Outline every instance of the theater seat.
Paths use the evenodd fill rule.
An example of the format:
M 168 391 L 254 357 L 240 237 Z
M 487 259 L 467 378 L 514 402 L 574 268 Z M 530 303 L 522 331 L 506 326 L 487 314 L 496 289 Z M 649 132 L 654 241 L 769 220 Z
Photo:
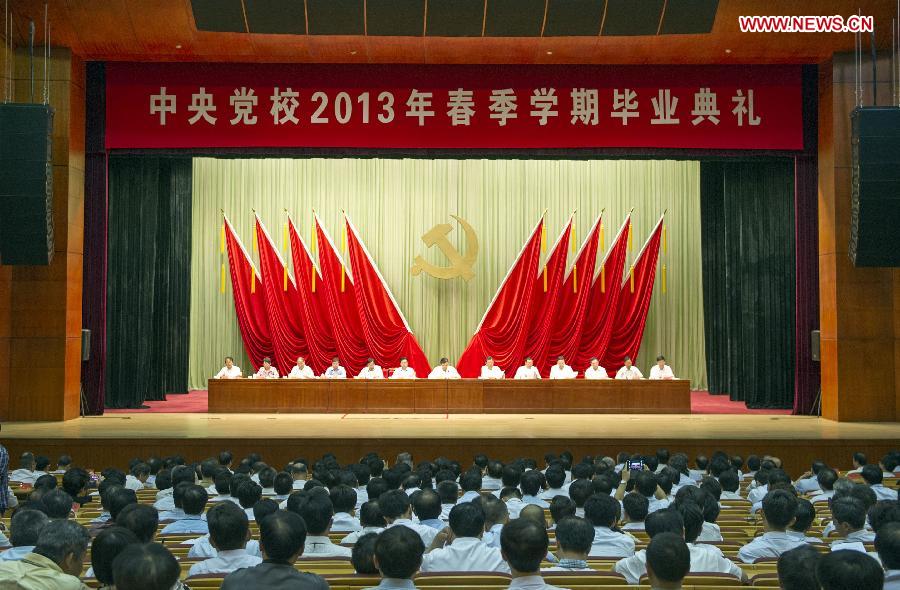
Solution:
M 206 575 L 190 577 L 185 580 L 186 584 L 193 590 L 213 589 L 218 590 L 221 586 L 225 576 L 225 574 L 220 574 L 218 575 Z
M 620 574 L 616 572 L 546 572 L 542 575 L 547 583 L 558 587 L 585 589 L 600 586 L 616 586 L 627 585 L 626 579 Z
M 752 586 L 765 587 L 780 587 L 780 585 L 777 573 L 761 573 L 754 576 L 750 579 L 750 583 Z
M 448 586 L 452 587 L 465 586 L 472 586 L 484 588 L 504 588 L 508 586 L 511 580 L 510 575 L 488 572 L 468 572 L 464 573 L 419 573 L 414 579 L 416 587 L 427 588 Z
M 743 585 L 741 579 L 728 575 L 716 572 L 712 573 L 689 573 L 684 579 L 682 583 L 684 587 L 691 586 L 706 588 L 712 586 L 722 588 L 739 587 Z M 640 578 L 640 584 L 649 584 L 649 580 L 646 574 Z

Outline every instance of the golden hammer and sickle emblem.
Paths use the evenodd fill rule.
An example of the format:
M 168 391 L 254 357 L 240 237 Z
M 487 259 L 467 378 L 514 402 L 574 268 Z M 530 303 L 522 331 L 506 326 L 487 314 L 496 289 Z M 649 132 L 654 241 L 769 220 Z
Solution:
M 421 239 L 429 248 L 436 245 L 450 262 L 450 266 L 439 266 L 429 263 L 421 256 L 416 256 L 411 271 L 412 276 L 417 276 L 423 271 L 436 278 L 449 279 L 459 276 L 469 282 L 475 275 L 472 270 L 479 248 L 477 235 L 471 225 L 463 219 L 455 215 L 450 215 L 458 222 L 465 232 L 466 238 L 466 252 L 463 256 L 450 242 L 446 237 L 454 228 L 449 224 L 438 224 L 422 235 Z

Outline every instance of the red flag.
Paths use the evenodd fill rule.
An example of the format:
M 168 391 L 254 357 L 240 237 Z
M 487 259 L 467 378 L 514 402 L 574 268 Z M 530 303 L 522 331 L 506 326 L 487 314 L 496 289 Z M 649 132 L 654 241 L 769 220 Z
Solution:
M 236 314 L 245 350 L 255 370 L 262 365 L 262 358 L 274 356 L 273 346 L 262 282 L 247 251 L 234 232 L 226 216 L 224 220 L 227 248 Z
M 626 355 L 635 359 L 639 351 L 651 300 L 657 265 L 663 217 L 661 217 L 655 228 L 639 253 L 633 268 L 633 290 L 631 277 L 627 271 L 620 286 L 620 293 L 615 316 L 616 319 L 609 344 L 603 358 L 603 366 L 609 370 L 616 370 L 624 364 L 623 360 Z
M 571 216 L 569 220 L 550 251 L 544 267 L 535 279 L 530 314 L 531 322 L 525 353 L 533 358 L 534 364 L 543 376 L 547 376 L 551 363 L 547 360 L 554 329 L 554 320 L 560 297 L 560 288 L 564 279 L 573 219 Z
M 367 360 L 371 355 L 363 336 L 362 327 L 355 295 L 353 291 L 353 278 L 334 246 L 332 240 L 317 216 L 315 217 L 323 290 L 325 294 L 324 302 L 334 335 L 337 354 L 349 375 L 356 375 L 365 365 Z
M 257 215 L 256 219 L 260 268 L 274 351 L 275 365 L 284 373 L 288 372 L 295 362 L 298 356 L 308 356 L 308 349 L 297 290 L 292 277 L 286 271 L 286 262 L 276 248 L 265 226 Z
M 348 251 L 354 277 L 353 286 L 365 341 L 375 360 L 386 367 L 399 367 L 400 357 L 405 357 L 418 376 L 423 377 L 430 373 L 431 368 L 426 357 L 398 306 L 388 286 L 349 218 L 345 214 L 348 242 Z
M 323 282 L 307 246 L 291 219 L 289 223 L 291 250 L 300 311 L 310 357 L 306 360 L 316 374 L 322 374 L 331 363 L 331 359 L 338 354 L 322 287 Z
M 627 215 L 610 248 L 601 262 L 600 268 L 592 282 L 587 311 L 582 328 L 578 355 L 575 361 L 578 367 L 588 367 L 591 358 L 596 357 L 602 361 L 612 333 L 620 291 L 619 287 L 623 273 L 624 262 L 626 257 L 631 214 Z
M 486 356 L 493 356 L 495 363 L 511 376 L 522 363 L 525 355 L 524 350 L 528 335 L 529 321 L 534 282 L 538 275 L 537 270 L 540 257 L 541 235 L 544 221 L 542 217 L 514 262 L 488 307 L 470 342 L 457 363 L 457 369 L 462 377 L 473 378 L 478 376 Z
M 602 214 L 596 220 L 576 255 L 575 261 L 564 282 L 553 323 L 553 334 L 547 360 L 548 365 L 554 363 L 557 356 L 564 356 L 569 364 L 578 372 L 582 372 L 587 365 L 577 363 L 582 330 L 589 307 L 591 290 L 591 282 L 594 272 L 599 242 L 599 237 L 602 220 Z

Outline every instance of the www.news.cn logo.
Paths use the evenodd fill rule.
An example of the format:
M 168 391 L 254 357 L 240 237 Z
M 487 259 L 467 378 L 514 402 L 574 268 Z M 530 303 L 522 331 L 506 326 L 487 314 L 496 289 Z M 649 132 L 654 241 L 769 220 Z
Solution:
M 805 16 L 738 16 L 741 32 L 792 33 L 814 32 L 819 33 L 870 33 L 874 31 L 874 17 L 863 15 L 851 15 L 847 17 L 840 15 L 809 15 Z

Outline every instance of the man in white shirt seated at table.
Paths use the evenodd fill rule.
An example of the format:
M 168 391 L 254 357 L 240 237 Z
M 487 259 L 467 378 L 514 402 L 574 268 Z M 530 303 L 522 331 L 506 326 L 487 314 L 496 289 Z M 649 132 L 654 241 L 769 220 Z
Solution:
M 533 359 L 530 357 L 526 357 L 524 365 L 518 368 L 513 379 L 542 379 L 539 371 L 533 364 Z
M 209 527 L 209 542 L 215 549 L 217 553 L 216 557 L 195 563 L 189 570 L 188 576 L 229 573 L 237 569 L 256 566 L 262 562 L 261 557 L 249 554 L 247 550 L 247 544 L 250 537 L 249 524 L 247 516 L 239 507 L 231 502 L 224 502 L 209 509 L 206 514 Z
M 360 372 L 357 377 L 360 379 L 383 379 L 384 377 L 382 369 L 379 365 L 376 365 L 374 359 L 370 357 L 367 360 L 367 364 Z
M 216 379 L 233 379 L 242 377 L 242 372 L 240 368 L 235 365 L 232 357 L 228 356 L 224 358 L 224 365 L 215 376 Z
M 471 502 L 467 502 L 453 506 L 449 515 L 449 529 L 445 528 L 435 537 L 423 558 L 420 571 L 425 572 L 487 572 L 510 573 L 509 567 L 502 557 L 500 549 L 482 543 L 481 538 L 484 532 L 485 517 L 481 507 Z
M 566 364 L 563 356 L 558 356 L 556 364 L 551 367 L 549 378 L 552 379 L 573 379 L 577 377 L 577 372 L 573 370 L 570 366 Z
M 296 361 L 296 365 L 291 370 L 287 377 L 291 379 L 308 379 L 315 378 L 315 375 L 310 366 L 306 365 L 304 357 L 299 356 Z
M 390 378 L 395 379 L 416 379 L 416 373 L 413 368 L 409 367 L 408 360 L 406 357 L 400 357 L 400 366 L 394 370 Z
M 481 369 L 480 379 L 504 379 L 506 374 L 497 366 L 494 363 L 493 356 L 488 356 L 485 361 L 485 365 Z
M 448 358 L 442 356 L 439 366 L 435 367 L 429 375 L 428 379 L 460 379 L 460 375 L 454 367 L 450 366 Z
M 673 380 L 675 377 L 671 368 L 666 362 L 665 358 L 662 354 L 656 357 L 657 364 L 652 367 L 650 372 L 649 379 L 654 380 Z
M 631 358 L 627 355 L 624 359 L 624 366 L 620 368 L 616 374 L 616 379 L 630 380 L 639 379 L 643 379 L 643 375 L 637 368 L 633 366 Z
M 257 379 L 279 379 L 279 374 L 277 369 L 271 365 L 271 359 L 268 357 L 264 357 L 262 365 L 254 376 Z
M 590 361 L 590 366 L 584 371 L 584 379 L 609 379 L 608 374 L 604 368 L 600 366 L 597 357 L 593 357 Z
M 347 374 L 345 368 L 340 365 L 339 357 L 333 357 L 331 365 L 326 370 L 322 376 L 327 379 L 347 379 Z

